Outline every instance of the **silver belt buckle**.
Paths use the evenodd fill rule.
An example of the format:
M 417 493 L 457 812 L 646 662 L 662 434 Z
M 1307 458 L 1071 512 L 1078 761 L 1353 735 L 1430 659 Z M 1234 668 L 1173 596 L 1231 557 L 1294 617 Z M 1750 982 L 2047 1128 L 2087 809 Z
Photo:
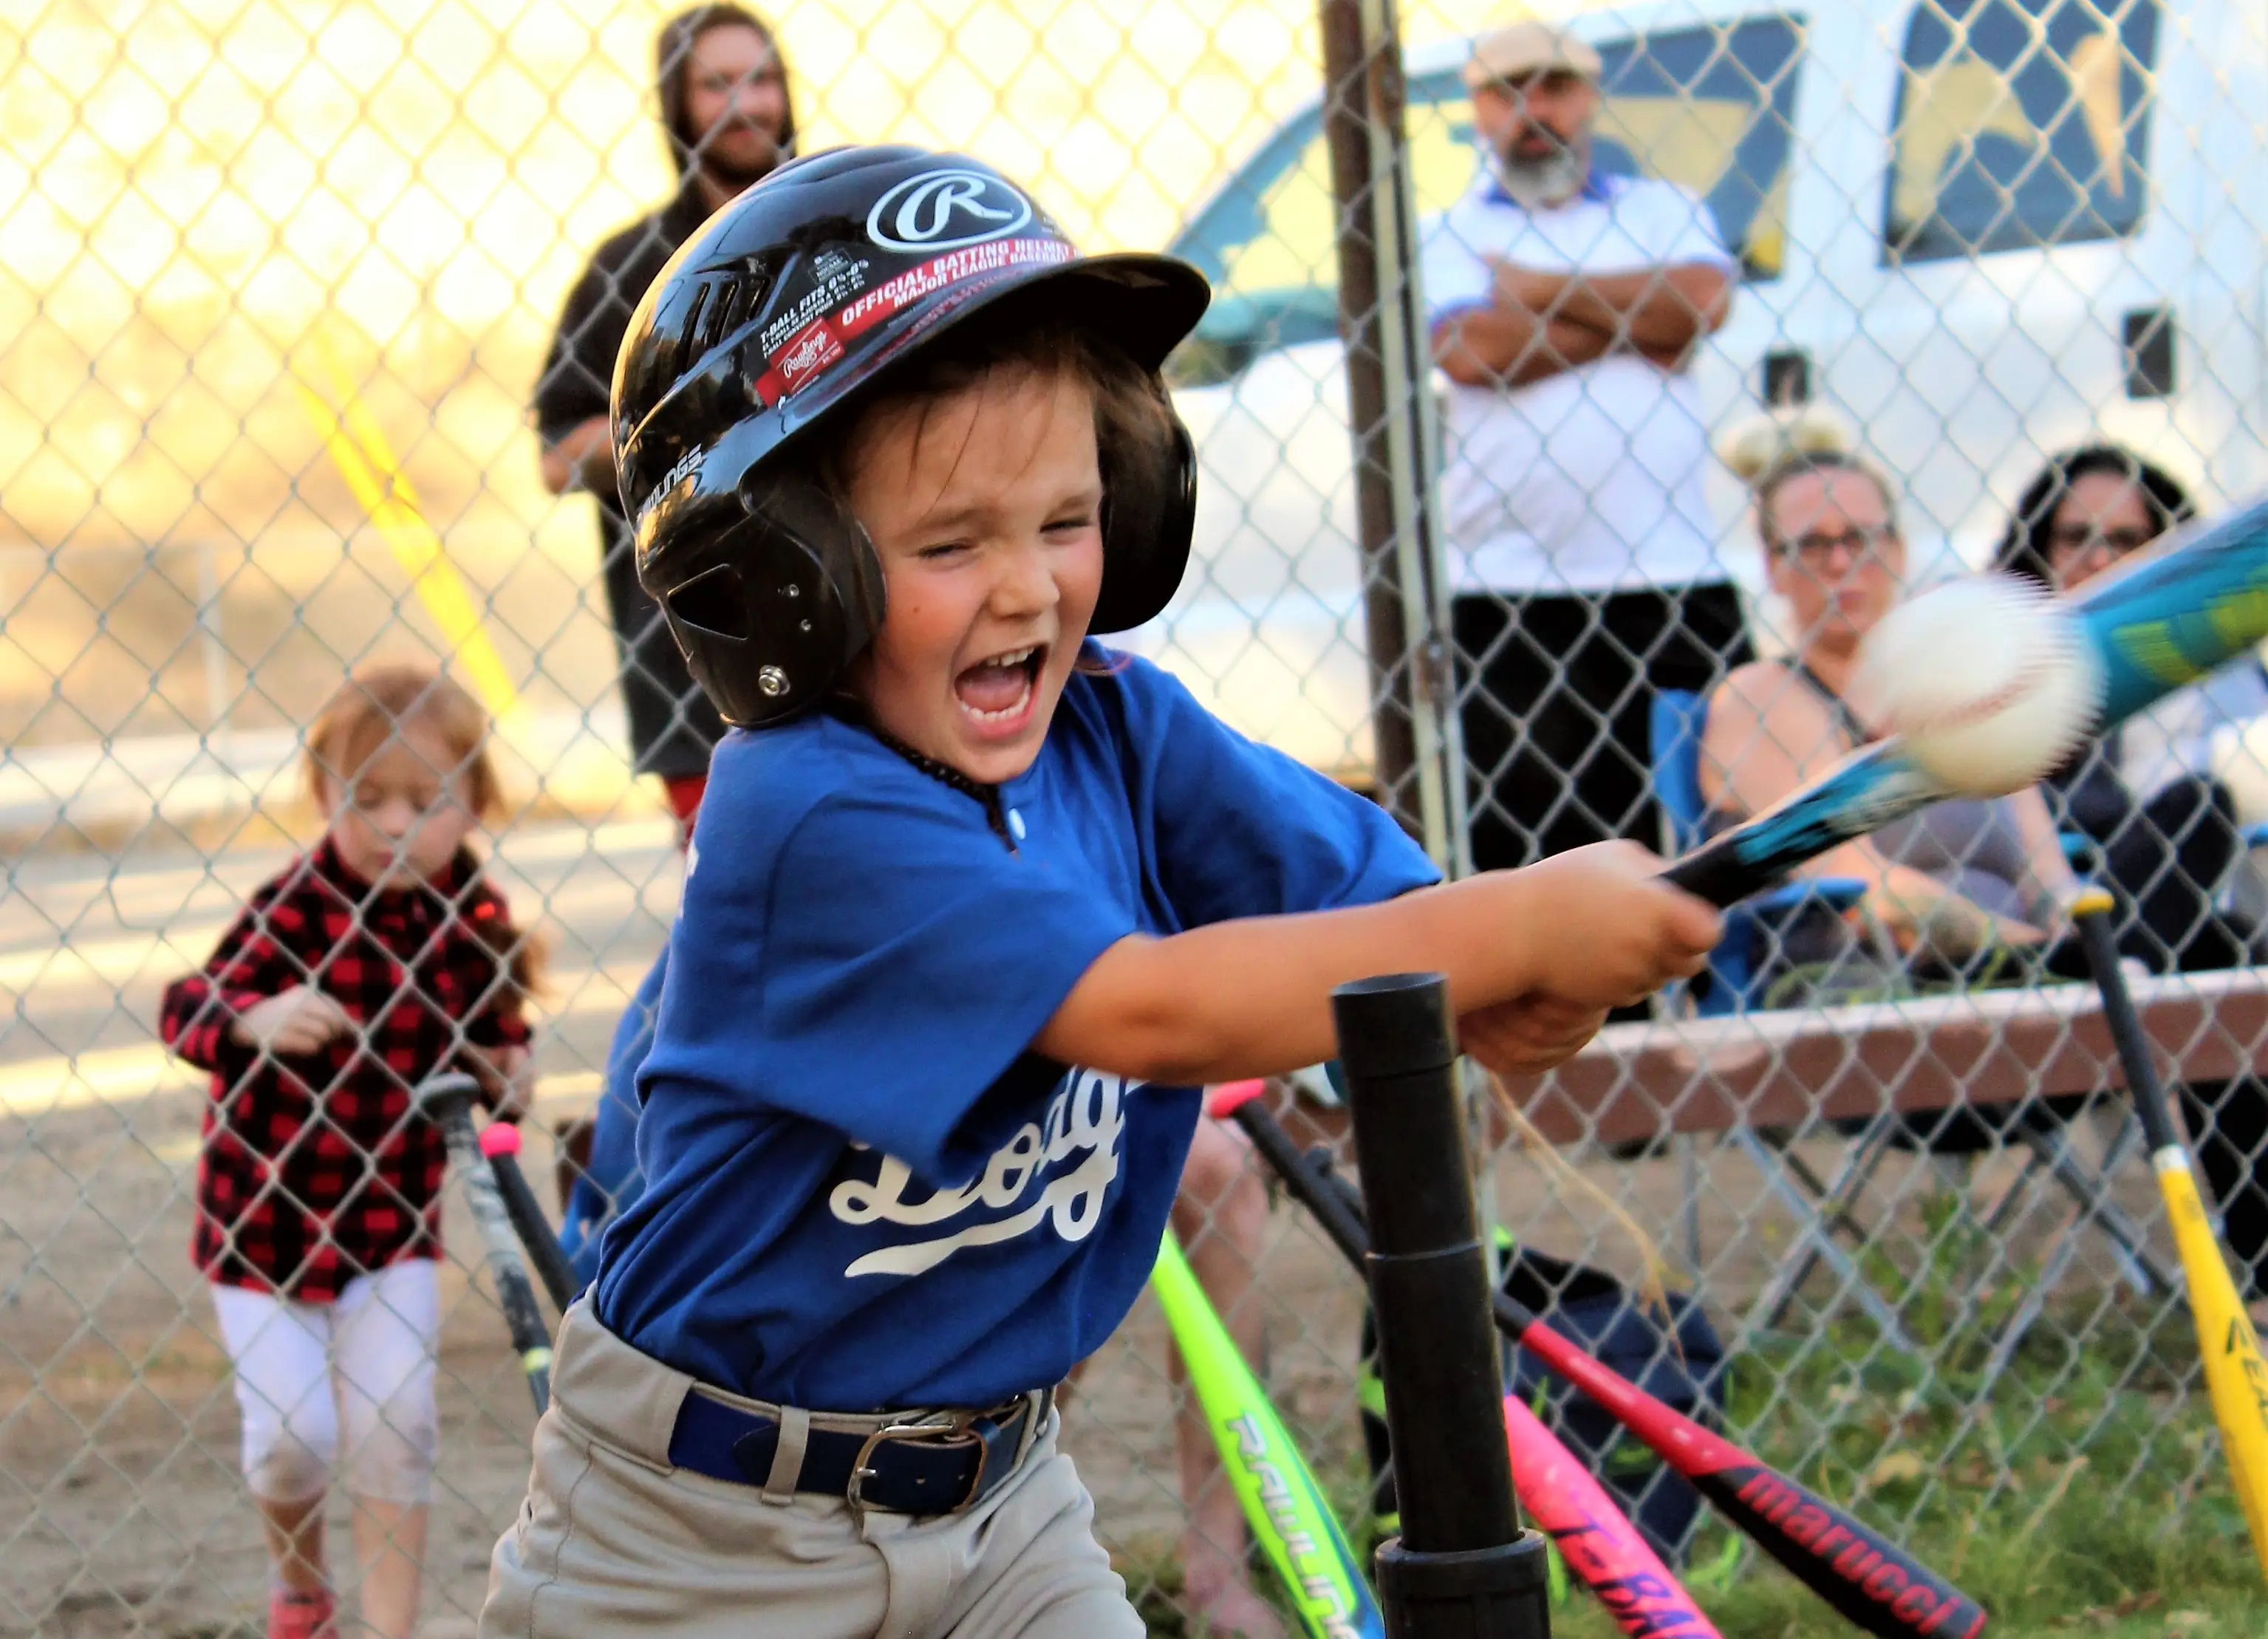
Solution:
M 1024 1422 L 1017 1444 L 1013 1466 L 1020 1468 L 1031 1451 L 1052 1407 L 1054 1391 L 1052 1387 L 1027 1392 L 1021 1398 L 1025 1404 Z
M 859 1447 L 844 1497 L 855 1518 L 863 1519 L 867 1506 L 863 1496 L 863 1482 L 876 1473 L 869 1462 L 880 1444 L 889 1440 L 936 1440 L 966 1436 L 979 1447 L 980 1459 L 967 1494 L 950 1507 L 939 1510 L 939 1513 L 960 1513 L 973 1504 L 983 1479 L 982 1443 L 968 1433 L 969 1426 L 981 1414 L 953 1414 L 939 1413 L 914 1421 L 887 1423 L 872 1432 Z

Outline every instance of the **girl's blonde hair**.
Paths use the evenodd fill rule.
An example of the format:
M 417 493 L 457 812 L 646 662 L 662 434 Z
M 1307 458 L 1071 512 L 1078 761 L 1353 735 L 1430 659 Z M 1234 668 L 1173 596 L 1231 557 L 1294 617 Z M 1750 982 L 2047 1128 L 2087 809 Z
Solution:
M 415 723 L 436 731 L 455 763 L 438 774 L 461 776 L 468 784 L 468 806 L 484 820 L 496 819 L 501 805 L 501 789 L 487 747 L 490 725 L 484 711 L 468 692 L 431 665 L 418 661 L 371 664 L 356 669 L 324 705 L 306 739 L 305 774 L 310 794 L 320 805 L 327 783 L 338 788 L 350 784 L 365 763 L 401 730 Z
M 1772 525 L 1772 508 L 1778 489 L 1791 479 L 1808 474 L 1848 472 L 1874 484 L 1894 526 L 1897 509 L 1895 493 L 1885 474 L 1857 453 L 1855 431 L 1845 420 L 1821 405 L 1782 407 L 1757 415 L 1732 428 L 1719 442 L 1718 458 L 1749 490 L 1758 534 L 1768 552 L 1776 554 L 1785 548 Z
M 306 738 L 305 772 L 311 797 L 322 806 L 327 784 L 342 789 L 351 784 L 364 765 L 401 730 L 416 724 L 436 731 L 454 764 L 436 773 L 465 780 L 468 808 L 483 820 L 496 820 L 502 807 L 502 790 L 488 746 L 491 725 L 484 710 L 467 691 L 429 662 L 384 662 L 357 667 L 325 704 Z M 542 989 L 545 951 L 538 935 L 497 924 L 497 919 L 468 918 L 466 924 L 508 970 L 512 981 L 523 995 L 534 996 Z

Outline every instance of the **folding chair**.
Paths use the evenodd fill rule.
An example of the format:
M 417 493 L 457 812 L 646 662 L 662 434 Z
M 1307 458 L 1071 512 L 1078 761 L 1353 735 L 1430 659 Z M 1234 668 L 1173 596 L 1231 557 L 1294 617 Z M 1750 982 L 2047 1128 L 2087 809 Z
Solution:
M 1813 1269 L 1823 1264 L 1895 1348 L 1918 1353 L 1889 1304 L 1867 1281 L 1837 1236 L 1863 1247 L 1869 1234 L 1854 1212 L 1882 1159 L 1907 1136 L 1896 1117 L 1886 1115 L 1866 1123 L 1832 1178 L 1823 1179 L 1791 1147 L 1794 1135 L 1735 1127 L 1728 1136 L 1796 1219 L 1796 1240 L 1756 1303 L 1743 1332 L 1778 1326 Z M 2124 1274 L 2140 1290 L 2173 1289 L 2172 1278 L 2150 1258 L 2142 1230 L 2109 1199 L 2104 1177 L 2124 1152 L 2123 1136 L 2113 1143 L 2102 1172 L 2091 1172 L 2070 1152 L 2065 1120 L 2027 1102 L 2002 1131 L 2031 1150 L 2021 1172 L 1982 1226 L 1997 1237 L 2040 1179 L 2051 1178 L 2078 1202 L 2079 1216 L 1996 1341 L 1985 1368 L 1987 1382 L 1997 1377 L 2039 1314 L 2046 1295 L 2068 1266 L 2080 1230 L 2094 1226 L 2111 1243 Z M 1757 936 L 1808 903 L 1822 902 L 1839 912 L 1859 902 L 1864 885 L 1850 878 L 1803 878 L 1740 907 L 1727 917 L 1725 940 L 1711 959 L 1705 984 L 1683 1000 L 1697 1016 L 1720 1016 L 1750 1011 L 1760 1006 L 1763 974 L 1756 959 Z M 1705 812 L 1698 763 L 1707 709 L 1704 698 L 1685 691 L 1662 691 L 1653 702 L 1651 729 L 1655 786 L 1670 849 L 1683 852 L 1701 842 Z
M 1832 1190 L 1781 1138 L 1769 1145 L 1758 1129 L 1737 1124 L 1725 1136 L 1748 1159 L 1797 1222 L 1797 1238 L 1790 1250 L 1808 1275 L 1815 1262 L 1825 1262 L 1846 1293 L 1901 1349 L 1911 1350 L 1893 1309 L 1864 1279 L 1852 1258 L 1835 1241 L 1830 1224 L 1838 1220 L 1855 1242 L 1863 1241 L 1864 1229 L 1849 1216 L 1848 1204 L 1830 1202 L 1823 1216 L 1821 1205 Z M 1864 886 L 1848 878 L 1802 878 L 1727 909 L 1724 934 L 1699 984 L 1673 989 L 1665 1000 L 1669 1010 L 1712 1018 L 1750 1011 L 1758 1003 L 1761 975 L 1755 960 L 1757 931 L 1811 902 L 1822 902 L 1840 910 L 1858 902 Z M 1665 851 L 1673 856 L 1690 851 L 1704 841 L 1706 807 L 1700 783 L 1700 753 L 1707 709 L 1705 697 L 1689 690 L 1658 690 L 1649 710 L 1654 793 L 1663 820 Z M 1775 1281 L 1758 1305 L 1771 1304 L 1764 1325 L 1775 1324 L 1799 1285 Z M 1697 1274 L 1700 1263 L 1697 1230 L 1689 1225 L 1690 1257 Z M 1755 1329 L 1754 1312 L 1743 1332 Z

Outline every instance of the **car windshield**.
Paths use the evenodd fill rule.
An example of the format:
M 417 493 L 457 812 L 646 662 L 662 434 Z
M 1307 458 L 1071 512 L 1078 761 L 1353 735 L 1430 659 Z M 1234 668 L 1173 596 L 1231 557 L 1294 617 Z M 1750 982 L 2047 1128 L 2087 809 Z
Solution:
M 1776 15 L 1724 26 L 1684 26 L 1602 45 L 1602 95 L 1594 151 L 1596 168 L 1611 174 L 1647 174 L 1678 182 L 1705 197 L 1751 280 L 1776 277 L 1782 266 L 1800 22 Z M 1337 336 L 1335 209 L 1320 109 L 1308 107 L 1279 129 L 1190 224 L 1172 248 L 1213 280 L 1217 298 L 1200 329 L 1171 361 L 1173 379 L 1182 386 L 1226 380 L 1267 350 Z M 1480 158 L 1460 70 L 1450 68 L 1410 79 L 1405 122 L 1419 216 L 1444 209 L 1474 183 Z

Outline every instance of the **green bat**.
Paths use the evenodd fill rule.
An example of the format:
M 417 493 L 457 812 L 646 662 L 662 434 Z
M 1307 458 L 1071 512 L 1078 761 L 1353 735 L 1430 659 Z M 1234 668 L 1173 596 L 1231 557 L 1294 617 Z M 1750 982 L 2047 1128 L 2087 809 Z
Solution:
M 1151 1280 L 1248 1525 L 1291 1597 L 1303 1631 L 1311 1639 L 1384 1639 L 1384 1621 L 1355 1553 L 1311 1473 L 1169 1233 L 1164 1239 Z

